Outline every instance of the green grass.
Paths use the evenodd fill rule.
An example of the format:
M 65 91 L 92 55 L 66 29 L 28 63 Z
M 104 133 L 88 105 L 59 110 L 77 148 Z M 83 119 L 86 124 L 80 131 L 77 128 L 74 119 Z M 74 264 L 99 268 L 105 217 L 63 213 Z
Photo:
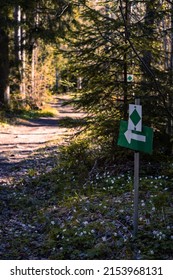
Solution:
M 57 110 L 49 107 L 41 109 L 38 110 L 36 108 L 35 110 L 31 109 L 21 109 L 5 112 L 1 112 L 0 117 L 0 125 L 2 126 L 9 124 L 11 124 L 15 122 L 17 118 L 20 118 L 25 120 L 36 119 L 43 117 L 55 117 L 57 114 Z
M 56 110 L 51 108 L 46 108 L 48 109 L 32 110 L 18 110 L 20 111 L 16 112 L 16 115 L 20 117 L 20 118 L 27 119 L 33 119 L 43 117 L 53 117 L 57 114 Z

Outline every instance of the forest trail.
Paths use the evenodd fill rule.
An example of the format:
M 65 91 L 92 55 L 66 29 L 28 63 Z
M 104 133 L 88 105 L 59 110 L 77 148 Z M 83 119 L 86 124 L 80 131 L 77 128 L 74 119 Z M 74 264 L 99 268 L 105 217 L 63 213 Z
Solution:
M 54 96 L 50 104 L 52 108 L 56 109 L 57 113 L 54 117 L 44 117 L 33 119 L 28 120 L 18 119 L 15 125 L 0 126 L 0 183 L 5 183 L 9 180 L 12 173 L 13 173 L 13 177 L 17 176 L 16 170 L 21 169 L 20 174 L 27 169 L 32 169 L 36 163 L 40 162 L 38 159 L 40 155 L 39 154 L 40 148 L 45 150 L 42 160 L 50 155 L 51 151 L 55 154 L 57 151 L 57 143 L 64 141 L 64 139 L 75 133 L 76 128 L 70 127 L 66 127 L 67 120 L 76 120 L 81 118 L 84 114 L 75 111 L 73 107 L 69 105 L 63 105 L 64 101 L 66 101 L 70 97 L 65 95 L 61 96 Z M 44 166 L 43 161 L 41 164 Z

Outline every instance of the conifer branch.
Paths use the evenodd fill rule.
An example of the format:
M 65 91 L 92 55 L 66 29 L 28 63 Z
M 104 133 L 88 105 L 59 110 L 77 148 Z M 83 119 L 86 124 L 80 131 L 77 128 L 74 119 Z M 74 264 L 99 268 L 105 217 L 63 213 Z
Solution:
M 125 14 L 124 16 L 123 9 L 122 0 L 120 0 L 120 5 L 119 7 L 123 21 L 125 29 L 126 37 L 126 39 L 138 59 L 144 67 L 148 73 L 152 78 L 155 86 L 156 91 L 158 92 L 161 97 L 165 108 L 168 114 L 171 118 L 173 118 L 173 114 L 172 113 L 168 108 L 165 100 L 165 96 L 164 95 L 160 89 L 160 87 L 158 83 L 155 75 L 153 71 L 148 66 L 138 53 L 138 52 L 135 47 L 130 38 L 130 36 L 127 24 L 125 18 Z

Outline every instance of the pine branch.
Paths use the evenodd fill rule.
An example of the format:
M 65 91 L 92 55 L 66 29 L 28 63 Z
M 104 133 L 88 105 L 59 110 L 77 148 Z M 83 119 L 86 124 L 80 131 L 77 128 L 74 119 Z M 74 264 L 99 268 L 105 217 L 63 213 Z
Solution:
M 136 49 L 130 38 L 130 36 L 128 28 L 126 21 L 125 16 L 123 12 L 122 0 L 120 0 L 120 5 L 119 7 L 124 24 L 126 36 L 126 40 L 127 40 L 130 46 L 134 52 L 136 56 L 141 63 L 144 67 L 148 73 L 152 78 L 153 79 L 156 91 L 158 92 L 161 97 L 165 108 L 168 114 L 171 118 L 173 118 L 173 114 L 172 113 L 168 108 L 165 99 L 165 97 L 163 93 L 160 89 L 160 87 L 157 81 L 156 77 L 154 73 L 151 69 L 145 62 L 143 58 L 141 58 Z

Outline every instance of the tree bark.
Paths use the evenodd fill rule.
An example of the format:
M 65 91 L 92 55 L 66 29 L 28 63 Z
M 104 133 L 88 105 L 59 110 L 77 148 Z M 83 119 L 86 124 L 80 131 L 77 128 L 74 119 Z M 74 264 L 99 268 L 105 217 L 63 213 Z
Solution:
M 4 30 L 0 28 L 0 107 L 6 105 L 6 100 L 5 96 L 8 89 L 9 77 L 9 55 L 8 36 Z
M 145 17 L 146 33 L 149 39 L 150 40 L 154 40 L 153 38 L 154 26 L 153 28 L 154 22 L 154 4 L 152 5 L 149 0 L 149 2 L 146 3 L 146 13 Z M 145 64 L 149 68 L 151 67 L 152 55 L 151 51 L 149 50 L 144 50 L 143 53 L 143 60 Z M 148 76 L 151 74 L 147 72 L 145 68 L 144 70 L 146 75 Z

